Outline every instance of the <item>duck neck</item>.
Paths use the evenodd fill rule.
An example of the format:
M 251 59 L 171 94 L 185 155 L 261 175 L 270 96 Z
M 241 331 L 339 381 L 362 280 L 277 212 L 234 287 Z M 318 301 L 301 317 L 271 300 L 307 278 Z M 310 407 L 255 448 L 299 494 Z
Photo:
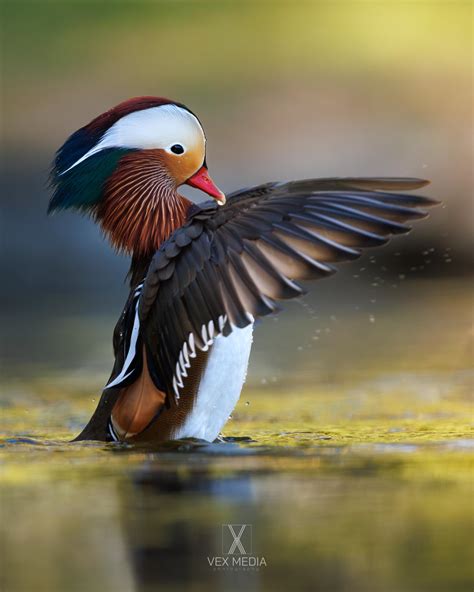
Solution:
M 126 200 L 122 203 L 104 203 L 101 209 L 99 221 L 102 228 L 115 248 L 133 255 L 129 274 L 131 287 L 136 286 L 144 277 L 154 254 L 173 232 L 184 224 L 192 203 L 175 191 L 154 199 L 148 204 L 135 200 Z
M 145 256 L 135 256 L 135 254 L 132 258 L 127 276 L 129 280 L 130 287 L 132 290 L 139 284 L 143 281 L 146 276 L 148 269 L 152 259 L 153 255 Z
M 96 219 L 116 249 L 132 255 L 130 274 L 132 287 L 141 281 L 155 252 L 170 235 L 186 221 L 192 202 L 179 194 L 175 183 L 163 168 L 157 167 L 155 162 L 148 168 L 144 162 L 138 168 L 136 158 L 128 163 L 125 158 L 120 168 L 120 175 L 113 176 L 105 187 L 103 198 L 95 212 Z M 129 163 L 131 170 L 126 170 Z

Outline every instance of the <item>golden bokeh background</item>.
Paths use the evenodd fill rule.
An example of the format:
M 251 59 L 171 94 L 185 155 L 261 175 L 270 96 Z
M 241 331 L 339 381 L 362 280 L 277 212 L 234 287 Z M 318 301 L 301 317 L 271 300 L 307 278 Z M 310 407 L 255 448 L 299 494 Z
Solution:
M 472 421 L 472 155 L 473 119 L 472 3 L 456 1 L 176 1 L 2 0 L 2 236 L 2 384 L 0 460 L 3 464 L 1 550 L 6 592 L 129 592 L 218 590 L 439 592 L 472 590 L 472 456 L 469 426 Z M 257 328 L 247 386 L 225 434 L 254 439 L 223 454 L 220 448 L 147 451 L 68 445 L 92 412 L 112 364 L 111 332 L 127 296 L 127 259 L 113 252 L 91 221 L 69 211 L 47 218 L 47 174 L 55 151 L 68 135 L 114 104 L 135 95 L 163 95 L 187 104 L 200 117 L 208 138 L 208 164 L 214 180 L 227 191 L 271 180 L 334 176 L 416 176 L 432 180 L 425 193 L 444 202 L 411 233 L 343 268 L 336 277 L 315 284 L 306 298 Z M 258 574 L 212 573 L 204 557 L 215 552 L 222 523 L 253 523 L 256 551 L 269 559 L 269 568 Z

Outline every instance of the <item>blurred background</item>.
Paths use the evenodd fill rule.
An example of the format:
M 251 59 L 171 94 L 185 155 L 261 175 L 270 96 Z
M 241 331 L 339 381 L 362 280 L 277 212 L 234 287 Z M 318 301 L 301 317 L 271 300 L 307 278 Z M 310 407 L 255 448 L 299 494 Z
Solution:
M 411 279 L 465 276 L 472 247 L 472 91 L 470 43 L 470 3 L 308 2 L 138 2 L 18 2 L 4 3 L 3 50 L 3 157 L 2 222 L 6 244 L 2 251 L 3 278 L 8 278 L 1 309 L 7 374 L 31 367 L 99 369 L 107 375 L 111 329 L 126 297 L 127 260 L 113 252 L 92 222 L 72 212 L 46 217 L 48 168 L 56 150 L 72 132 L 120 101 L 136 95 L 163 95 L 183 102 L 200 115 L 208 137 L 208 161 L 212 175 L 226 191 L 267 181 L 320 176 L 413 176 L 431 179 L 432 185 L 424 192 L 445 202 L 411 235 L 376 253 L 377 263 L 355 278 L 357 263 L 346 273 L 356 282 L 331 283 L 314 286 L 310 302 L 319 305 L 341 298 L 343 303 L 331 306 L 332 314 L 361 303 L 350 293 L 371 285 L 381 273 L 398 283 L 400 273 Z M 83 329 L 90 322 L 97 333 Z M 262 355 L 262 363 L 273 360 Z
M 295 576 L 295 590 L 471 590 L 473 573 L 463 558 L 471 542 L 469 474 L 461 457 L 431 451 L 418 462 L 399 459 L 411 449 L 389 449 L 397 458 L 386 466 L 386 449 L 370 448 L 375 460 L 360 462 L 358 446 L 389 441 L 404 446 L 428 437 L 430 446 L 453 437 L 463 450 L 471 411 L 472 319 L 472 6 L 470 2 L 208 2 L 44 1 L 4 0 L 2 7 L 2 176 L 1 205 L 3 289 L 1 295 L 3 418 L 8 481 L 6 530 L 14 546 L 7 548 L 7 590 L 152 590 L 154 565 L 162 560 L 170 571 L 165 589 L 280 589 L 283 574 Z M 312 285 L 309 295 L 257 329 L 247 388 L 226 434 L 253 437 L 261 444 L 313 452 L 309 463 L 228 461 L 237 471 L 223 481 L 213 461 L 197 479 L 187 456 L 171 457 L 163 477 L 162 458 L 106 454 L 94 447 L 72 453 L 50 443 L 76 435 L 92 411 L 112 366 L 111 332 L 127 296 L 128 259 L 113 252 L 92 222 L 71 211 L 47 217 L 49 166 L 59 145 L 74 131 L 120 101 L 136 95 L 162 95 L 184 103 L 200 116 L 208 138 L 208 164 L 213 178 L 226 192 L 266 181 L 329 176 L 410 176 L 430 179 L 432 184 L 421 192 L 444 202 L 410 234 L 345 266 L 335 278 Z M 209 538 L 215 523 L 252 521 L 277 569 L 244 581 L 221 575 L 217 578 L 189 559 L 201 544 L 188 502 L 200 502 Z M 71 535 L 83 544 L 81 557 L 62 544 Z M 274 520 L 291 500 L 293 519 Z M 38 439 L 64 454 L 46 457 Z M 184 566 L 172 563 L 173 549 L 190 560 Z M 125 479 L 125 466 L 140 466 L 139 476 Z M 318 456 L 327 436 L 335 455 Z M 154 512 L 162 502 L 173 510 L 166 519 Z M 34 570 L 23 570 L 25 553 L 31 554 Z M 361 482 L 364 466 L 376 480 Z M 111 535 L 105 552 L 102 547 L 104 528 Z M 343 449 L 359 460 L 339 460 Z M 145 457 L 151 464 L 150 472 L 141 472 Z M 158 531 L 164 533 L 154 548 L 151 541 Z M 306 572 L 310 563 L 317 568 L 317 576 Z M 199 194 L 186 189 L 184 193 L 199 201 Z M 118 519 L 127 536 L 115 531 Z

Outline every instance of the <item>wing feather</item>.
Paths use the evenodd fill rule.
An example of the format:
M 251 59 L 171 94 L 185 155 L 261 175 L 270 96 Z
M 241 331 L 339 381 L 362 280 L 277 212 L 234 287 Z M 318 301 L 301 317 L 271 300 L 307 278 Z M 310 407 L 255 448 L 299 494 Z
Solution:
M 295 280 L 317 279 L 331 275 L 336 271 L 332 264 L 358 258 L 362 249 L 386 244 L 390 236 L 408 232 L 411 228 L 405 223 L 427 216 L 423 208 L 437 203 L 429 198 L 398 192 L 421 188 L 426 182 L 418 179 L 366 178 L 360 179 L 349 178 L 293 181 L 289 183 L 271 183 L 236 192 L 228 197 L 227 206 L 219 207 L 213 202 L 205 203 L 185 225 L 175 232 L 154 256 L 141 291 L 139 303 L 140 334 L 146 349 L 150 374 L 156 385 L 168 395 L 177 398 L 197 349 L 207 350 L 217 335 L 228 335 L 234 327 L 244 327 L 258 318 L 279 310 L 278 301 L 303 295 L 304 289 Z

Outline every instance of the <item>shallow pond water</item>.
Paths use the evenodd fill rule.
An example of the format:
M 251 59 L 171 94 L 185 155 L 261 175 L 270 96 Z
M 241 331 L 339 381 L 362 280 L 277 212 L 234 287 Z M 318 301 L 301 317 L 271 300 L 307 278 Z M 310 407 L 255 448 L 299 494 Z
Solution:
M 286 348 L 292 349 L 290 380 L 284 380 L 273 370 L 251 370 L 249 384 L 225 430 L 226 441 L 212 444 L 186 440 L 151 448 L 71 442 L 95 405 L 96 374 L 83 372 L 81 381 L 69 373 L 26 372 L 4 381 L 0 449 L 1 472 L 2 590 L 13 592 L 131 592 L 215 590 L 357 592 L 457 592 L 473 590 L 473 476 L 472 405 L 467 300 L 457 284 L 430 299 L 429 317 L 406 303 L 378 316 L 364 333 L 365 352 L 358 346 L 361 334 L 358 318 L 347 317 L 326 336 L 340 345 L 314 351 L 297 345 L 311 339 L 314 330 L 299 323 L 298 335 L 287 330 Z M 322 328 L 331 316 L 323 314 L 314 326 Z M 459 306 L 446 315 L 454 296 Z M 256 357 L 263 347 L 256 336 Z

